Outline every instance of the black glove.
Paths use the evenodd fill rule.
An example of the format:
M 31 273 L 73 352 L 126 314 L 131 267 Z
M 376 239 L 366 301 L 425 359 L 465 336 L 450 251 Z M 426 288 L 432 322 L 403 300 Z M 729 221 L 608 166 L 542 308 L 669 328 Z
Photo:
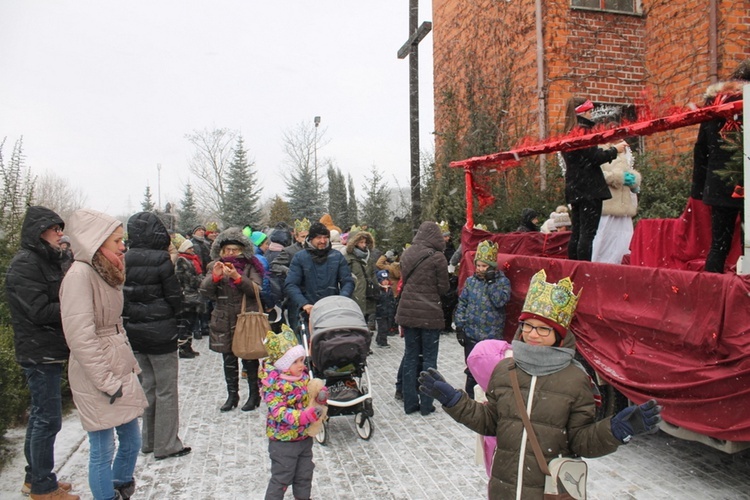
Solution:
M 461 392 L 457 390 L 447 383 L 442 375 L 434 368 L 430 368 L 426 371 L 421 371 L 418 381 L 420 385 L 419 388 L 420 392 L 441 402 L 442 405 L 449 408 L 456 405 L 461 398 Z
M 112 405 L 115 401 L 116 399 L 121 397 L 123 396 L 122 389 L 122 384 L 118 389 L 113 395 L 107 394 L 110 398 L 109 404 Z
M 660 415 L 662 407 L 658 405 L 656 400 L 652 399 L 641 405 L 630 406 L 620 412 L 611 419 L 611 430 L 614 437 L 624 443 L 629 442 L 632 437 L 639 434 L 656 432 L 658 425 L 662 420 Z
M 485 274 L 485 281 L 489 284 L 491 284 L 495 282 L 497 278 L 496 273 L 494 270 L 487 270 Z
M 456 327 L 456 338 L 458 342 L 461 346 L 465 346 L 466 342 L 466 336 L 464 330 L 460 327 Z

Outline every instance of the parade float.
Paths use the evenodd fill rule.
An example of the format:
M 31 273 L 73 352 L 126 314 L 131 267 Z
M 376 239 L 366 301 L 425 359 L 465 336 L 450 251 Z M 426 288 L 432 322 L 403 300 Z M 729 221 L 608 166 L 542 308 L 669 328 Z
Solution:
M 638 121 L 607 130 L 596 130 L 585 135 L 561 137 L 520 146 L 512 150 L 450 163 L 465 172 L 467 221 L 462 230 L 461 245 L 464 250 L 459 273 L 460 285 L 473 271 L 473 256 L 478 243 L 488 238 L 499 245 L 498 264 L 512 283 L 512 298 L 507 307 L 507 318 L 517 318 L 533 273 L 544 268 L 551 283 L 569 275 L 582 295 L 570 329 L 576 334 L 578 351 L 596 372 L 601 381 L 611 385 L 636 404 L 655 397 L 664 408 L 662 430 L 681 438 L 700 441 L 729 453 L 750 447 L 750 328 L 750 233 L 741 242 L 738 230 L 727 262 L 729 270 L 721 275 L 701 271 L 711 242 L 710 208 L 698 200 L 688 199 L 683 215 L 676 219 L 640 220 L 635 227 L 629 262 L 619 265 L 567 260 L 567 248 L 570 232 L 497 234 L 474 228 L 474 202 L 477 198 L 480 210 L 493 202 L 485 187 L 475 184 L 475 172 L 500 172 L 519 166 L 521 158 L 588 147 L 630 137 L 642 136 L 743 113 L 743 102 L 750 100 L 750 85 L 744 87 L 743 100 L 671 112 L 661 117 L 639 116 Z M 750 139 L 744 130 L 744 173 L 750 176 Z M 505 340 L 512 340 L 516 322 L 507 321 L 504 332 Z M 750 201 L 745 197 L 745 221 L 750 210 Z

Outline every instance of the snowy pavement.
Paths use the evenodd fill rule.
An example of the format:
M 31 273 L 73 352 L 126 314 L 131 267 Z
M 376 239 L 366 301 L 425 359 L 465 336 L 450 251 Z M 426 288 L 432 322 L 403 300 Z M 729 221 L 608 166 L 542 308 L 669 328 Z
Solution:
M 391 349 L 376 348 L 368 359 L 375 413 L 373 434 L 369 442 L 358 438 L 351 415 L 331 418 L 327 445 L 314 444 L 315 473 L 312 494 L 316 499 L 486 499 L 486 477 L 483 465 L 474 464 L 475 434 L 451 420 L 440 408 L 429 416 L 405 415 L 401 404 L 393 398 L 395 376 L 403 351 L 403 339 L 390 337 Z M 207 340 L 193 342 L 202 355 L 192 360 L 180 360 L 180 436 L 194 451 L 185 457 L 155 461 L 152 455 L 139 455 L 135 476 L 137 483 L 136 499 L 262 499 L 270 474 L 264 426 L 265 406 L 248 414 L 237 409 L 227 413 L 217 411 L 226 398 L 220 355 L 207 350 Z M 589 460 L 589 496 L 593 499 L 750 499 L 750 451 L 729 455 L 701 444 L 680 440 L 661 433 L 640 437 L 607 457 Z M 75 491 L 83 499 L 92 499 L 87 482 L 88 443 L 75 412 L 65 420 L 56 445 L 58 476 L 74 483 Z M 23 478 L 23 429 L 12 429 L 6 436 L 17 454 L 0 475 L 0 500 L 23 498 L 19 491 Z M 452 335 L 442 335 L 438 367 L 452 385 L 464 387 L 462 350 Z M 247 396 L 247 386 L 241 382 L 241 405 Z M 285 498 L 293 498 L 290 490 Z

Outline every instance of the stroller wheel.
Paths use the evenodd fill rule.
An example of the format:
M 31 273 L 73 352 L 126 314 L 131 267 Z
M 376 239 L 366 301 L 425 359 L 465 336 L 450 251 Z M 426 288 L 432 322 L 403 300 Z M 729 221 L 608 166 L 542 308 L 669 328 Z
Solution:
M 323 426 L 319 432 L 319 433 L 315 435 L 315 439 L 318 443 L 322 445 L 326 445 L 327 443 L 328 427 L 329 424 L 327 420 L 323 423 Z
M 372 421 L 370 417 L 367 416 L 362 412 L 355 414 L 355 424 L 357 432 L 360 438 L 364 440 L 369 440 L 371 437 L 374 430 L 374 426 Z

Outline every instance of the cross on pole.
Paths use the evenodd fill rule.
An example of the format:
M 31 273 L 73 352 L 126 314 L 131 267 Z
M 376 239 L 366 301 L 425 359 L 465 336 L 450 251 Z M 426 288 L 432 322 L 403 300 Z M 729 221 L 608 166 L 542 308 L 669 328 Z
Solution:
M 399 49 L 397 54 L 399 59 L 403 59 L 409 56 L 410 119 L 411 198 L 412 202 L 411 213 L 412 227 L 415 234 L 421 222 L 421 194 L 420 185 L 419 130 L 418 45 L 432 29 L 432 22 L 424 22 L 418 26 L 418 0 L 410 0 L 410 7 L 409 24 L 410 36 L 406 43 Z

